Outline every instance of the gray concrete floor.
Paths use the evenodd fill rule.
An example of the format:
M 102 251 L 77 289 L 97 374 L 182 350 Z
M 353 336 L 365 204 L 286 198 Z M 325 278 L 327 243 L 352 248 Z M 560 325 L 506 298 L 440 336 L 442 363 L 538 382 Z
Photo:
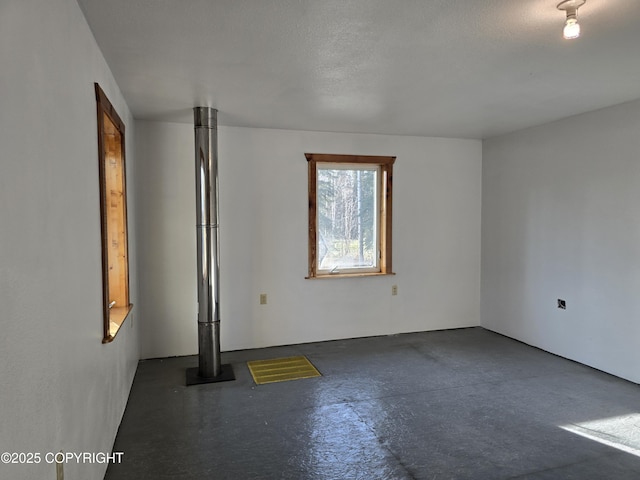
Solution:
M 109 465 L 106 480 L 179 479 L 367 479 L 640 479 L 640 386 L 478 328 L 317 343 L 224 353 L 223 362 L 233 364 L 237 380 L 233 382 L 185 387 L 185 368 L 198 365 L 195 357 L 141 361 L 113 451 L 124 452 L 123 463 Z M 245 361 L 305 354 L 322 373 L 322 377 L 255 386 Z

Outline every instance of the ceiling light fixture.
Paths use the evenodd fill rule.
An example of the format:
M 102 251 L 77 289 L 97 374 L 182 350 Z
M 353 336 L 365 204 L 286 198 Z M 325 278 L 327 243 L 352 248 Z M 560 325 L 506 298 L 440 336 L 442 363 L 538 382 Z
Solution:
M 580 37 L 580 26 L 577 20 L 577 12 L 579 8 L 586 3 L 586 0 L 564 0 L 557 5 L 558 10 L 566 11 L 566 20 L 563 32 L 563 37 L 566 39 L 572 39 Z

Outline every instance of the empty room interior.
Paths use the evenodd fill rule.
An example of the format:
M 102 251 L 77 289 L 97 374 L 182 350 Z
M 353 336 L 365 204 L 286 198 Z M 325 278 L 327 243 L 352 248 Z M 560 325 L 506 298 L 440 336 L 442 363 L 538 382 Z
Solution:
M 134 0 L 0 0 L 0 365 L 0 478 L 13 480 L 248 479 L 639 479 L 640 475 L 640 4 L 639 0 Z M 269 373 L 272 364 L 284 365 L 284 373 Z

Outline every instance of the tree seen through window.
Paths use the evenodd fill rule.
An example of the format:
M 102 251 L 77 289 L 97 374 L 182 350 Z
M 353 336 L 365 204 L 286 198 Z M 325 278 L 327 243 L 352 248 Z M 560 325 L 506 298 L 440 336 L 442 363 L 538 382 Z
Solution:
M 378 166 L 336 165 L 327 164 L 317 169 L 318 227 L 318 265 L 320 270 L 337 270 L 347 268 L 377 268 L 378 259 L 377 228 L 378 220 L 376 196 L 378 181 Z

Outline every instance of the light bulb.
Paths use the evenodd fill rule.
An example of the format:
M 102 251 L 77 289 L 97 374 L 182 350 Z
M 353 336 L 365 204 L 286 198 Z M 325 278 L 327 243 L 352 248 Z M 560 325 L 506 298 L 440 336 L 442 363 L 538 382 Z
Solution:
M 580 26 L 576 18 L 568 18 L 566 21 L 565 26 L 563 30 L 563 37 L 566 39 L 574 39 L 580 37 Z

